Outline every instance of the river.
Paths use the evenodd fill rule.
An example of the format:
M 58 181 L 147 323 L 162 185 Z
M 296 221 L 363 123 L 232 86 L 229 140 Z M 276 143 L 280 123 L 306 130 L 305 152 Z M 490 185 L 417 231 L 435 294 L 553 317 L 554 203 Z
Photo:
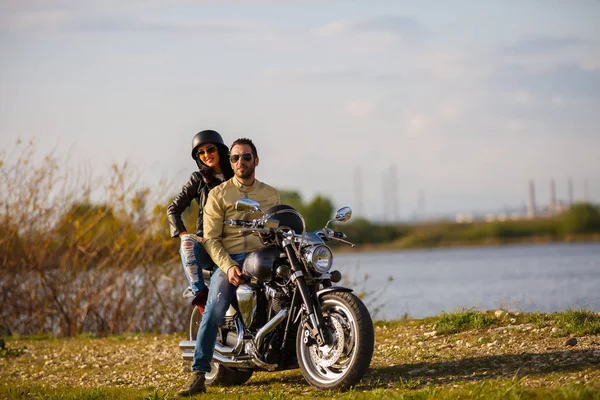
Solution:
M 346 253 L 336 255 L 333 268 L 341 271 L 344 277 L 342 283 L 353 288 L 356 293 L 365 292 L 364 300 L 375 319 L 397 319 L 406 314 L 417 319 L 470 307 L 477 310 L 503 308 L 511 311 L 532 312 L 537 311 L 544 312 L 563 311 L 569 308 L 586 308 L 600 312 L 600 243 L 581 244 L 517 245 L 509 246 Z

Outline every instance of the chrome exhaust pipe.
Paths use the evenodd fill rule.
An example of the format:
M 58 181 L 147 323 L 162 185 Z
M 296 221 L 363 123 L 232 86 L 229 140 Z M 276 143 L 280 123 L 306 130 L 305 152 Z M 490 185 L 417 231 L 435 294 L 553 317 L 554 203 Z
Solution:
M 288 314 L 288 310 L 284 308 L 274 317 L 269 321 L 258 331 L 254 340 L 254 344 L 257 351 L 262 346 L 265 336 L 278 326 Z
M 238 317 L 233 321 L 235 321 L 236 327 L 238 334 L 237 338 L 236 343 L 233 347 L 225 346 L 218 343 L 215 346 L 215 351 L 224 356 L 231 356 L 238 355 L 243 348 L 243 337 L 244 329 L 241 321 Z M 191 358 L 186 358 L 186 351 L 190 350 L 193 358 L 193 352 L 195 348 L 196 342 L 194 341 L 186 340 L 184 341 L 180 341 L 179 346 L 184 354 L 184 359 L 193 359 Z
M 239 355 L 243 348 L 244 340 L 243 342 L 244 327 L 241 320 L 238 315 L 234 320 L 238 334 L 237 338 L 236 343 L 233 347 L 225 346 L 218 343 L 215 344 L 215 351 L 224 356 L 234 356 Z
M 238 338 L 235 346 L 231 347 L 221 345 L 217 343 L 213 354 L 213 361 L 221 364 L 227 367 L 248 368 L 257 367 L 272 370 L 276 365 L 267 364 L 258 358 L 257 350 L 262 346 L 265 336 L 278 326 L 288 315 L 288 309 L 283 309 L 257 332 L 255 339 L 251 343 L 247 343 L 247 351 L 251 354 L 239 356 L 244 344 L 243 337 L 244 330 L 239 317 L 235 320 L 238 331 Z M 193 360 L 193 358 L 196 342 L 194 341 L 187 340 L 179 342 L 179 346 L 183 353 L 183 360 Z
M 215 352 L 212 360 L 226 367 L 243 368 L 252 368 L 257 367 L 250 356 L 245 356 L 237 357 L 235 360 L 221 355 Z M 183 359 L 187 361 L 193 361 L 194 350 L 188 351 L 183 351 Z

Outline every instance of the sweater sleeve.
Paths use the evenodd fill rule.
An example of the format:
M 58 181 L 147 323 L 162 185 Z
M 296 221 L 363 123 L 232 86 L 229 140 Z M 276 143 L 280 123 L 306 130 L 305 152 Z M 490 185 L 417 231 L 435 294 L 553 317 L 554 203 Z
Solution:
M 220 269 L 226 273 L 233 266 L 238 265 L 225 250 L 222 243 L 223 225 L 225 218 L 225 204 L 221 196 L 215 196 L 215 190 L 210 190 L 204 210 L 204 219 L 203 223 L 204 233 L 204 247 L 211 258 Z

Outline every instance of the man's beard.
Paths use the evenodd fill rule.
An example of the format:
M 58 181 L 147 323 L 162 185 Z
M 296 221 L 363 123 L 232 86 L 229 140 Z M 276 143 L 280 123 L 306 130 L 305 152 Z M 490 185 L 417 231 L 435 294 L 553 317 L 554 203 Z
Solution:
M 246 170 L 242 171 L 238 169 L 235 172 L 236 176 L 241 179 L 247 179 L 251 177 L 252 177 L 255 167 L 254 165 L 250 165 Z

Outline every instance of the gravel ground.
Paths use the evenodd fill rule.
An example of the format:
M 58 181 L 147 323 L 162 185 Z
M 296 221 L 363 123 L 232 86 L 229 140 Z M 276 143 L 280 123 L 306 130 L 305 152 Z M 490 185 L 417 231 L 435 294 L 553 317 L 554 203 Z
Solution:
M 577 343 L 573 345 L 565 344 L 569 337 L 557 337 L 552 327 L 535 328 L 531 324 L 511 325 L 475 330 L 449 335 L 438 335 L 431 326 L 417 321 L 375 327 L 376 343 L 371 368 L 358 389 L 366 390 L 381 388 L 386 390 L 440 386 L 458 387 L 462 384 L 497 379 L 517 380 L 522 385 L 530 387 L 558 387 L 572 383 L 589 385 L 600 390 L 600 335 L 591 335 L 575 338 Z M 179 389 L 189 379 L 188 364 L 181 359 L 178 342 L 183 339 L 182 334 L 152 336 L 148 335 L 101 338 L 82 338 L 33 340 L 7 339 L 7 348 L 0 359 L 0 382 L 88 388 L 110 386 L 150 388 L 166 391 Z M 294 388 L 309 393 L 311 389 L 303 380 L 298 370 L 271 373 L 256 373 L 242 390 L 250 392 L 260 390 L 267 384 L 276 389 Z M 217 390 L 230 391 L 235 389 L 222 388 Z

